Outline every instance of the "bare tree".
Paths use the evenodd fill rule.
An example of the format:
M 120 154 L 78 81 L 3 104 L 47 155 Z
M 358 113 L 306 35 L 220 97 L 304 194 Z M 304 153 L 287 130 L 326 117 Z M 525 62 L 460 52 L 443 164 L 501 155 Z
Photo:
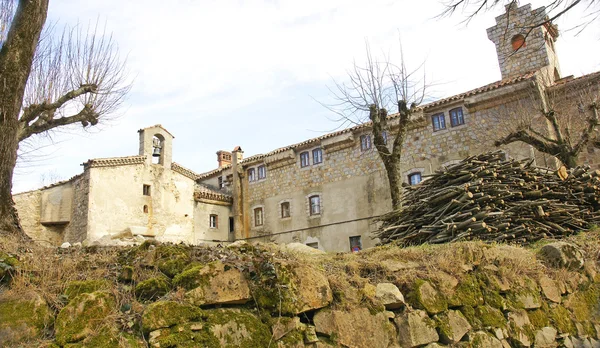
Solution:
M 393 209 L 399 208 L 401 203 L 402 178 L 401 173 L 401 161 L 403 146 L 410 122 L 417 111 L 418 105 L 423 101 L 425 94 L 425 88 L 424 79 L 417 78 L 417 73 L 424 72 L 423 66 L 413 70 L 408 70 L 405 64 L 402 46 L 400 46 L 400 61 L 397 65 L 390 62 L 387 56 L 380 60 L 373 58 L 368 42 L 366 43 L 366 61 L 363 66 L 355 62 L 352 69 L 347 72 L 348 82 L 340 82 L 334 81 L 334 86 L 330 90 L 336 103 L 325 106 L 340 116 L 338 120 L 345 124 L 360 124 L 370 121 L 373 137 L 373 144 L 384 166 L 388 179 Z M 387 142 L 393 138 L 393 142 L 390 151 Z M 390 109 L 396 112 L 391 115 L 387 114 Z
M 124 68 L 124 61 L 119 58 L 118 50 L 111 36 L 98 30 L 98 26 L 91 26 L 85 30 L 80 27 L 66 28 L 61 32 L 52 29 L 44 31 L 48 7 L 48 0 L 19 0 L 16 9 L 14 0 L 0 0 L 0 45 L 0 154 L 0 231 L 19 232 L 20 227 L 11 194 L 13 174 L 20 142 L 44 134 L 57 128 L 78 124 L 85 128 L 94 125 L 114 112 L 122 102 L 130 87 Z
M 576 9 L 583 9 L 585 14 L 574 29 L 583 30 L 600 18 L 600 1 L 596 0 L 548 0 L 545 6 L 548 14 L 548 17 L 542 17 L 534 18 L 532 22 L 525 25 L 531 30 L 550 23 L 570 12 Z M 444 5 L 444 9 L 439 17 L 453 16 L 458 10 L 465 15 L 465 22 L 467 23 L 477 16 L 485 12 L 492 10 L 501 5 L 512 3 L 518 3 L 518 0 L 449 0 Z
M 494 142 L 497 147 L 520 141 L 530 145 L 540 152 L 554 156 L 568 168 L 572 168 L 579 164 L 579 157 L 583 150 L 590 146 L 595 146 L 598 138 L 598 132 L 596 128 L 599 123 L 598 111 L 600 107 L 598 99 L 598 92 L 599 78 L 593 76 L 588 80 L 569 82 L 545 88 L 540 82 L 533 83 L 532 92 L 529 96 L 504 110 L 511 110 L 502 115 L 498 115 L 502 120 L 503 127 L 499 128 L 499 139 Z M 501 129 L 505 129 L 503 135 Z

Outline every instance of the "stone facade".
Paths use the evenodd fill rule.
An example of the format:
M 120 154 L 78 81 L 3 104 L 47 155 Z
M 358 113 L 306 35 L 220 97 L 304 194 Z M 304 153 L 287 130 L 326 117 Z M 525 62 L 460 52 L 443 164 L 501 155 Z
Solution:
M 129 233 L 166 241 L 193 243 L 221 243 L 243 239 L 253 241 L 300 242 L 322 250 L 347 251 L 370 247 L 378 242 L 370 238 L 370 232 L 377 228 L 377 217 L 389 211 L 391 206 L 387 177 L 378 154 L 372 145 L 370 124 L 367 123 L 244 159 L 240 146 L 231 151 L 217 151 L 218 168 L 200 175 L 172 161 L 173 135 L 159 125 L 140 130 L 140 151 L 138 156 L 90 160 L 84 164 L 84 173 L 64 183 L 15 196 L 25 230 L 36 239 L 46 239 L 51 243 L 101 240 Z M 557 58 L 553 43 L 558 36 L 557 28 L 551 24 L 524 31 L 528 23 L 546 16 L 544 8 L 532 10 L 530 5 L 516 7 L 513 3 L 488 31 L 488 37 L 496 46 L 503 80 L 421 106 L 411 120 L 402 155 L 401 171 L 405 184 L 417 183 L 438 169 L 479 153 L 497 149 L 494 144 L 512 125 L 525 122 L 547 137 L 555 136 L 539 111 L 542 104 L 564 116 L 558 121 L 568 122 L 573 133 L 585 125 L 586 108 L 599 96 L 600 72 L 576 78 L 560 78 Z M 556 158 L 536 151 L 525 143 L 513 143 L 501 148 L 509 158 L 532 158 L 538 166 L 555 169 L 559 164 Z M 581 162 L 595 166 L 599 163 L 597 150 L 589 146 L 580 156 Z M 388 144 L 392 144 L 398 120 L 397 115 L 390 115 Z

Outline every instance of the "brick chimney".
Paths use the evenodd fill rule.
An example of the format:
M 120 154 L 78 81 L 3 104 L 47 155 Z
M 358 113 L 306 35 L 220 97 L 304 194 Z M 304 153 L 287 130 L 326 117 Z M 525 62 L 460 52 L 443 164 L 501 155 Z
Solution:
M 232 153 L 227 151 L 226 151 L 221 150 L 217 152 L 218 168 L 221 168 L 232 163 Z

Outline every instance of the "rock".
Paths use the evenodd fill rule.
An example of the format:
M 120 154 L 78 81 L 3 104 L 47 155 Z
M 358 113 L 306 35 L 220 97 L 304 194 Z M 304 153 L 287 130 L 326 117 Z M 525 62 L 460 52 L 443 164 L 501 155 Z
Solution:
M 21 346 L 19 343 L 41 339 L 45 329 L 51 326 L 54 320 L 53 314 L 46 302 L 40 295 L 34 292 L 26 292 L 17 294 L 10 292 L 5 292 L 0 295 L 0 347 Z
M 508 313 L 509 331 L 510 337 L 515 344 L 522 347 L 527 347 L 531 346 L 531 340 L 534 337 L 529 337 L 528 333 L 533 331 L 529 318 L 525 310 L 515 310 L 515 311 Z
M 425 311 L 416 310 L 411 312 L 406 311 L 400 315 L 397 316 L 394 321 L 398 329 L 398 336 L 399 342 L 402 347 L 414 347 L 431 343 L 436 342 L 440 339 L 435 328 L 435 323 L 429 317 Z
M 515 298 L 517 302 L 518 303 L 525 309 L 536 309 L 541 307 L 541 302 L 540 297 L 538 293 L 530 292 L 520 292 L 515 294 Z
M 315 343 L 319 341 L 319 340 L 316 333 L 316 329 L 314 326 L 310 325 L 308 325 L 304 333 L 304 341 L 306 344 Z
M 383 265 L 384 269 L 385 268 L 390 272 L 394 273 L 395 272 L 418 268 L 422 266 L 421 265 L 415 262 L 410 261 L 406 262 L 403 262 L 395 260 L 386 260 L 385 264 L 384 262 Z
M 298 301 L 295 314 L 299 314 L 308 311 L 325 307 L 329 305 L 333 299 L 333 294 L 330 287 L 328 279 L 324 273 L 314 268 L 303 265 L 299 265 L 292 270 L 295 276 L 296 293 Z
M 387 347 L 396 340 L 396 333 L 394 328 L 385 314 L 380 312 L 374 315 L 371 314 L 367 308 L 358 308 L 348 311 L 325 309 L 318 311 L 314 316 L 314 324 L 317 333 L 336 337 L 336 342 L 341 345 L 351 347 Z
M 73 281 L 68 283 L 65 289 L 64 294 L 70 301 L 79 295 L 85 293 L 91 293 L 100 290 L 106 290 L 110 288 L 110 281 L 103 279 L 97 280 Z
M 143 236 L 139 235 L 135 235 L 133 239 L 134 241 L 135 242 L 141 244 L 145 242 L 146 240 Z
M 133 281 L 134 271 L 133 267 L 131 266 L 123 266 L 119 273 L 118 278 L 118 280 L 122 282 L 129 283 Z
M 462 338 L 471 328 L 471 326 L 461 312 L 452 310 L 450 310 L 446 313 L 439 314 L 436 320 L 438 324 L 440 339 L 441 343 L 450 344 L 458 343 Z
M 173 282 L 175 286 L 180 286 L 189 290 L 185 296 L 188 301 L 196 306 L 218 304 L 245 304 L 251 297 L 249 286 L 247 281 L 242 272 L 235 268 L 229 267 L 218 261 L 205 266 L 197 266 L 181 273 L 175 277 Z
M 169 280 L 163 276 L 148 279 L 144 281 L 138 283 L 135 288 L 135 294 L 138 299 L 143 300 L 154 300 L 159 298 L 165 295 L 170 291 L 170 287 Z
M 431 343 L 423 347 L 426 348 L 439 348 L 446 347 L 437 343 Z
M 498 309 L 492 307 L 488 305 L 484 305 L 476 307 L 474 311 L 474 315 L 475 319 L 479 321 L 483 327 L 502 328 L 506 328 L 507 322 L 502 312 Z
M 81 248 L 83 246 L 81 242 L 77 242 L 73 244 L 73 247 Z
M 538 282 L 543 293 L 546 298 L 551 301 L 557 303 L 561 303 L 562 298 L 561 297 L 561 292 L 556 282 L 548 277 L 544 275 L 540 277 Z
M 58 315 L 55 322 L 56 342 L 61 345 L 82 341 L 93 334 L 98 332 L 100 328 L 106 327 L 108 325 L 114 325 L 114 320 L 111 315 L 116 310 L 116 298 L 111 294 L 104 291 L 99 291 L 91 293 L 84 293 L 71 300 L 68 305 L 63 308 Z
M 156 252 L 155 263 L 159 270 L 166 275 L 171 278 L 182 272 L 189 264 L 190 260 L 190 247 L 183 244 L 172 245 L 166 244 L 161 244 L 156 247 Z
M 68 242 L 65 242 L 61 244 L 60 247 L 60 248 L 65 249 L 72 247 L 70 246 L 72 245 Z
M 202 310 L 194 306 L 179 303 L 172 301 L 158 301 L 147 306 L 142 315 L 142 328 L 144 333 L 149 333 L 159 329 L 172 327 L 176 324 L 185 323 L 192 321 L 197 321 L 206 317 L 206 316 Z
M 452 296 L 449 297 L 448 302 L 449 307 L 458 307 L 466 305 L 474 307 L 484 304 L 484 298 L 476 276 L 468 275 L 461 280 L 456 287 L 453 292 Z
M 486 332 L 482 331 L 477 331 L 469 334 L 469 342 L 472 347 L 489 348 L 504 348 L 502 342 Z
M 229 248 L 234 248 L 248 245 L 248 243 L 246 241 L 242 240 L 238 240 L 226 246 Z
M 19 261 L 15 257 L 0 251 L 0 282 L 7 281 L 11 279 L 12 275 L 16 268 L 19 264 Z
M 217 338 L 218 347 L 268 347 L 271 340 L 271 334 L 269 328 L 259 319 L 248 310 L 234 309 L 218 309 L 214 310 L 204 311 L 208 314 L 207 321 L 207 325 L 209 332 Z M 195 346 L 211 346 L 206 344 L 192 345 Z
M 580 269 L 584 266 L 585 260 L 582 251 L 574 244 L 563 242 L 555 242 L 543 246 L 540 250 L 539 256 L 549 264 L 555 267 L 562 267 L 570 269 Z
M 126 239 L 133 238 L 133 234 L 130 228 L 127 228 L 122 231 L 111 235 L 110 234 L 110 238 L 114 240 L 117 239 Z
M 377 285 L 375 297 L 377 299 L 389 310 L 399 308 L 405 305 L 404 298 L 397 286 L 391 283 L 379 283 Z
M 305 244 L 301 243 L 293 242 L 295 243 L 283 244 L 282 249 L 289 252 L 303 254 L 312 255 L 316 255 L 325 254 L 325 252 L 321 250 L 314 248 L 311 247 Z
M 536 348 L 551 347 L 557 347 L 556 339 L 557 331 L 554 327 L 545 327 L 535 332 L 535 337 L 534 344 Z
M 298 317 L 288 318 L 290 317 L 279 317 L 275 319 L 275 323 L 272 326 L 272 334 L 273 340 L 277 341 L 290 332 L 299 328 L 301 323 L 300 322 L 300 318 Z
M 416 301 L 416 307 L 424 309 L 430 314 L 436 314 L 444 311 L 448 308 L 448 304 L 442 294 L 437 291 L 428 281 L 417 280 L 415 284 L 414 296 Z

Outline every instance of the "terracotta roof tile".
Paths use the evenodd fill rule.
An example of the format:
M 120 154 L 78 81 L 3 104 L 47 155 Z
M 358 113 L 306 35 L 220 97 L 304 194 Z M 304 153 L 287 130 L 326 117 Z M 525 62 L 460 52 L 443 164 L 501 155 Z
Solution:
M 171 166 L 171 169 L 176 172 L 181 174 L 193 180 L 196 180 L 198 176 L 195 172 L 178 164 L 178 163 L 173 162 Z
M 167 129 L 160 124 L 157 124 L 155 125 L 143 128 L 138 130 L 138 132 L 141 132 L 151 128 L 157 127 L 160 128 L 169 134 L 173 138 L 175 138 Z
M 109 158 L 105 158 L 91 159 L 86 162 L 82 164 L 84 166 L 84 170 L 88 168 L 101 167 L 117 166 L 126 165 L 143 164 L 146 159 L 146 155 L 140 155 L 136 156 L 116 157 Z
M 215 190 L 203 185 L 196 185 L 194 195 L 195 200 L 207 199 L 208 200 L 219 201 L 229 203 L 233 203 L 233 198 L 231 195 Z

